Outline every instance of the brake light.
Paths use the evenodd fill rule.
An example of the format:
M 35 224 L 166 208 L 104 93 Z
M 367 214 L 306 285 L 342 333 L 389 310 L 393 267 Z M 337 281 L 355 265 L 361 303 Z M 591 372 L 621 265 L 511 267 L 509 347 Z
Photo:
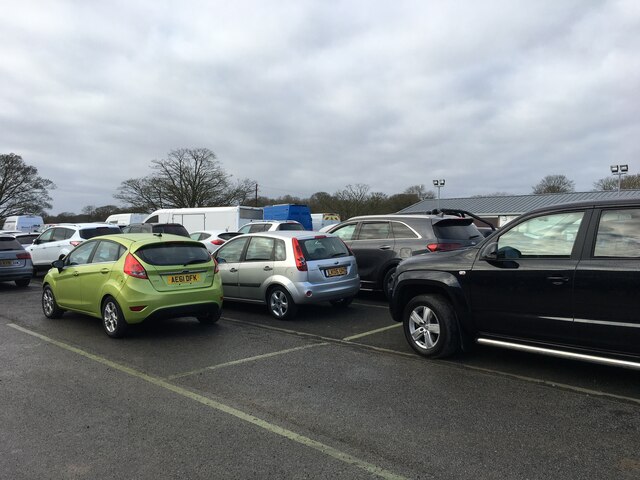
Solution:
M 31 259 L 31 256 L 29 252 L 22 252 L 24 253 L 19 253 L 16 255 L 16 259 L 24 260 L 29 259 Z
M 124 273 L 130 276 L 137 278 L 144 279 L 148 279 L 147 273 L 141 263 L 132 255 L 128 254 L 125 260 L 124 267 Z
M 457 243 L 433 243 L 427 245 L 427 249 L 432 252 L 441 251 L 450 251 L 458 249 L 462 247 L 462 245 Z
M 293 237 L 292 242 L 296 266 L 299 271 L 306 271 L 308 270 L 306 262 L 302 249 L 297 239 Z
M 214 263 L 214 274 L 220 273 L 219 272 L 219 268 L 218 263 L 215 257 L 211 256 L 213 257 L 211 257 Z
M 76 247 L 82 243 L 81 241 L 70 241 L 70 244 L 74 247 Z
M 215 239 L 210 242 L 211 243 L 214 245 L 221 245 L 225 243 L 224 240 L 219 239 Z

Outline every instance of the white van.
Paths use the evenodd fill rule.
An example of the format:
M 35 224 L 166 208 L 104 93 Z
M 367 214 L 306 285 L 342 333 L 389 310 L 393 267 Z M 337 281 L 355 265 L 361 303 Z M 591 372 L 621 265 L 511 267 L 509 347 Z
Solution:
M 142 223 L 147 216 L 147 214 L 133 213 L 121 213 L 119 214 L 113 214 L 108 217 L 105 221 L 105 223 L 114 224 L 121 227 L 126 226 L 132 223 Z
M 323 228 L 332 225 L 340 223 L 340 215 L 335 213 L 317 213 L 315 214 L 311 213 L 313 231 L 319 231 Z
M 145 219 L 143 223 L 177 223 L 181 224 L 191 233 L 204 230 L 218 230 L 235 232 L 243 225 L 253 220 L 263 220 L 263 209 L 259 207 L 233 206 L 231 207 L 212 207 L 190 208 L 160 209 L 154 212 Z
M 33 232 L 40 231 L 44 224 L 42 216 L 30 215 L 19 215 L 17 216 L 8 216 L 5 220 L 2 230 L 7 230 L 27 232 L 29 233 Z

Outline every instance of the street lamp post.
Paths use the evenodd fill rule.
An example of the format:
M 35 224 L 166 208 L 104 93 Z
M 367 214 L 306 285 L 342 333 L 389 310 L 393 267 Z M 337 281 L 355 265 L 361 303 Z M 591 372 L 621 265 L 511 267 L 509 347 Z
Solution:
M 433 185 L 437 188 L 438 192 L 437 197 L 437 207 L 439 210 L 440 206 L 440 190 L 445 184 L 445 179 L 434 179 L 433 181 Z
M 611 165 L 610 168 L 612 174 L 618 176 L 618 192 L 620 192 L 621 188 L 621 178 L 622 176 L 627 174 L 628 172 L 628 167 L 627 163 L 622 165 Z

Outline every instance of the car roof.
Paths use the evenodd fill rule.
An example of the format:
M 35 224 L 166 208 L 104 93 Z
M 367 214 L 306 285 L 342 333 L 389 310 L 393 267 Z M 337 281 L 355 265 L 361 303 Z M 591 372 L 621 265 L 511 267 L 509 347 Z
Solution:
M 251 224 L 260 224 L 264 223 L 279 224 L 293 223 L 297 224 L 301 224 L 300 222 L 293 220 L 254 220 L 256 221 L 251 221 L 244 225 Z
M 232 239 L 233 240 L 244 237 L 269 237 L 283 239 L 283 240 L 295 238 L 300 239 L 307 239 L 329 237 L 338 237 L 329 233 L 320 233 L 315 231 L 303 230 L 286 230 L 284 231 L 274 231 L 256 232 L 237 236 Z
M 352 217 L 340 223 L 346 223 L 351 221 L 368 220 L 393 220 L 412 219 L 423 220 L 437 218 L 450 218 L 454 219 L 459 217 L 454 215 L 418 214 L 381 214 L 377 215 L 367 215 Z
M 81 229 L 87 228 L 108 227 L 112 228 L 118 225 L 101 222 L 97 222 L 93 223 L 60 223 L 49 226 L 44 230 L 57 227 L 73 227 Z
M 640 200 L 636 199 L 616 199 L 614 200 L 596 200 L 576 202 L 572 202 L 543 207 L 526 212 L 525 215 L 559 211 L 563 210 L 605 207 L 640 207 Z
M 121 233 L 117 234 L 110 234 L 94 237 L 86 241 L 105 240 L 112 240 L 127 246 L 128 247 L 136 243 L 141 244 L 138 246 L 167 242 L 169 241 L 174 242 L 190 243 L 195 245 L 202 246 L 202 243 L 184 236 L 164 233 L 160 234 L 156 233 Z

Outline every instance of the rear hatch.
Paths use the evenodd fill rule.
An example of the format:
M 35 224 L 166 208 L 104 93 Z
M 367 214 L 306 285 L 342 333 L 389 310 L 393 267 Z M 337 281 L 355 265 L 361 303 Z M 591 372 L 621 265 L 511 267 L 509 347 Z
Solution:
M 30 258 L 30 254 L 24 250 L 22 246 L 14 237 L 8 236 L 0 236 L 0 271 L 5 272 L 14 269 L 24 268 Z
M 357 269 L 355 260 L 342 240 L 337 237 L 320 235 L 315 237 L 305 238 L 299 238 L 298 241 L 305 259 L 308 271 L 308 282 L 315 284 L 329 283 L 343 280 L 356 275 Z
M 426 246 L 431 251 L 444 251 L 455 250 L 475 245 L 485 238 L 473 223 L 473 218 L 461 218 L 455 217 L 451 218 L 433 219 L 433 228 L 437 241 L 433 244 Z
M 150 282 L 157 291 L 166 292 L 188 290 L 212 286 L 214 278 L 214 263 L 204 245 L 198 242 L 166 241 L 168 242 L 156 243 L 142 246 L 134 252 L 136 257 L 141 261 L 147 273 Z

